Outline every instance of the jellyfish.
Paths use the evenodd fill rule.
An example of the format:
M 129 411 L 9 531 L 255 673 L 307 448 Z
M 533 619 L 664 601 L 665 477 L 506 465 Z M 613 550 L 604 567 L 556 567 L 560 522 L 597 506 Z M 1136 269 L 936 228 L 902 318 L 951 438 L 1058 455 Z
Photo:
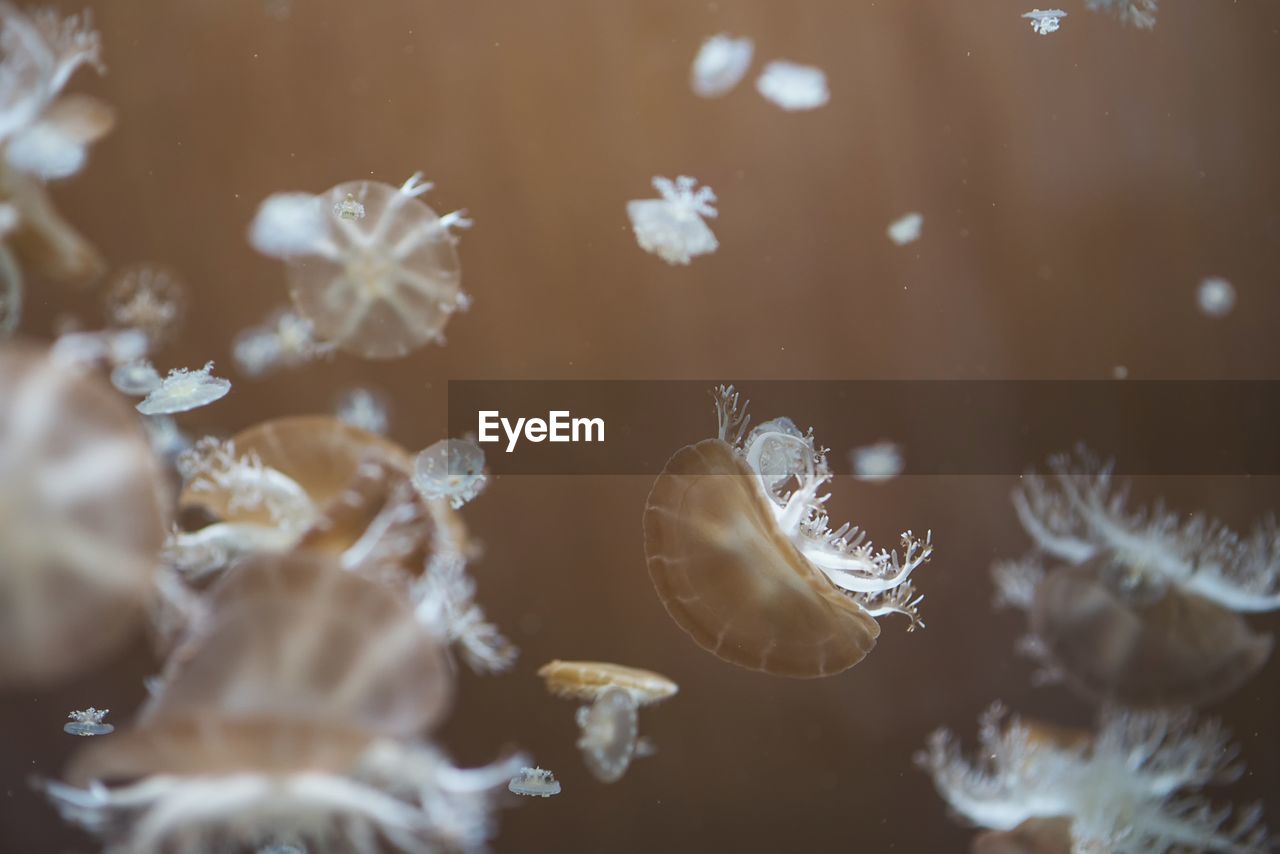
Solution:
M 1059 31 L 1061 18 L 1068 16 L 1065 11 L 1056 9 L 1046 10 L 1036 9 L 1021 16 L 1025 19 L 1030 20 L 1032 29 L 1036 34 L 1046 35 Z
M 333 205 L 333 210 L 336 215 L 344 219 L 353 221 L 365 218 L 366 212 L 364 205 L 358 201 L 352 193 L 348 193 L 341 201 L 337 202 Z
M 68 713 L 69 723 L 64 724 L 63 730 L 69 734 L 84 737 L 89 737 L 108 734 L 114 732 L 114 726 L 103 722 L 110 710 L 106 709 L 99 710 L 91 706 L 84 710 Z
M 765 98 L 786 111 L 805 111 L 819 108 L 827 104 L 830 97 L 825 73 L 820 68 L 784 61 L 776 61 L 768 63 L 756 82 L 757 91 Z
M 310 200 L 303 194 L 278 194 L 267 199 L 260 208 L 250 231 L 250 240 L 260 252 L 285 260 L 290 294 L 299 312 L 314 324 L 318 338 L 356 355 L 376 359 L 396 358 L 429 343 L 443 343 L 443 331 L 451 316 L 470 303 L 462 291 L 454 228 L 466 228 L 472 224 L 460 211 L 440 216 L 418 198 L 432 187 L 416 173 L 398 189 L 380 182 L 360 181 L 341 184 Z M 331 215 L 328 210 L 349 197 L 368 212 L 362 219 Z
M 151 362 L 145 359 L 141 359 L 122 363 L 113 369 L 110 376 L 111 385 L 122 393 L 131 396 L 147 396 L 160 387 L 163 381 Z
M 178 330 L 187 303 L 185 287 L 175 273 L 159 265 L 141 264 L 127 268 L 117 275 L 113 283 L 108 287 L 104 300 L 105 312 L 108 322 L 116 327 L 139 329 L 147 336 L 151 349 L 156 349 L 171 340 Z
M 1086 0 L 1086 6 L 1091 11 L 1098 11 L 1110 14 L 1123 24 L 1131 25 L 1139 29 L 1151 29 L 1155 26 L 1158 7 L 1158 0 Z
M 883 483 L 896 477 L 902 473 L 904 466 L 901 449 L 897 444 L 889 441 L 883 441 L 853 449 L 849 454 L 854 477 L 863 482 L 876 483 Z
M 524 796 L 547 798 L 561 793 L 561 785 L 552 771 L 538 767 L 524 767 L 508 782 L 508 790 L 513 793 Z
M 0 544 L 0 684 L 48 684 L 94 666 L 128 639 L 144 616 L 169 521 L 169 502 L 162 472 L 135 414 L 108 385 L 81 369 L 23 344 L 0 346 Z
M 207 405 L 224 397 L 231 389 L 230 381 L 212 375 L 213 362 L 209 361 L 200 370 L 173 369 L 135 408 L 144 415 L 170 414 L 188 411 Z
M 754 45 L 750 38 L 735 38 L 723 33 L 707 39 L 701 47 L 694 61 L 691 71 L 691 88 L 696 95 L 705 98 L 716 98 L 727 94 L 735 88 L 745 75 L 753 59 Z
M 470 439 L 444 439 L 433 444 L 419 453 L 414 460 L 413 483 L 428 501 L 448 501 L 451 507 L 458 509 L 477 496 L 486 485 L 487 477 L 484 472 L 485 459 L 483 450 Z
M 376 390 L 363 387 L 357 387 L 346 390 L 339 396 L 336 407 L 336 415 L 343 423 L 374 434 L 383 435 L 387 432 L 389 419 L 388 412 L 390 407 L 386 395 Z
M 425 572 L 412 583 L 410 594 L 419 621 L 428 627 L 442 643 L 459 648 L 463 658 L 473 671 L 479 673 L 499 673 L 510 669 L 517 657 L 519 651 L 494 625 L 486 620 L 484 612 L 475 601 L 475 583 L 466 570 L 465 559 L 460 553 L 444 548 L 429 559 Z
M 932 557 L 931 535 L 919 540 L 909 530 L 901 536 L 902 552 L 875 551 L 863 532 L 847 524 L 831 531 L 820 490 L 830 478 L 825 451 L 815 448 L 812 434 L 801 434 L 788 419 L 774 419 L 747 433 L 748 417 L 732 387 L 720 387 L 714 392 L 720 435 L 677 451 L 660 474 L 648 498 L 644 514 L 645 550 L 650 576 L 668 613 L 700 646 L 732 664 L 777 675 L 806 678 L 832 675 L 855 665 L 872 649 L 880 632 L 876 617 L 897 613 L 910 619 L 909 631 L 920 625 L 919 601 L 909 576 Z
M 678 176 L 674 182 L 664 177 L 653 177 L 652 184 L 663 198 L 657 199 L 631 200 L 627 204 L 627 213 L 639 246 L 645 251 L 657 255 L 670 265 L 688 265 L 692 258 L 715 252 L 719 245 L 715 235 L 702 218 L 715 218 L 719 214 L 713 205 L 717 199 L 711 188 L 705 185 L 695 191 L 696 179 L 688 176 Z
M 1160 507 L 1134 511 L 1127 507 L 1127 486 L 1113 482 L 1111 470 L 1082 449 L 1075 457 L 1061 455 L 1050 460 L 1051 477 L 1027 476 L 1013 498 L 1019 518 L 1039 551 L 1022 560 L 993 566 L 998 605 L 1010 605 L 1027 612 L 1030 632 L 1020 649 L 1041 664 L 1038 681 L 1063 681 L 1086 697 L 1134 706 L 1201 705 L 1229 695 L 1260 669 L 1269 656 L 1274 640 L 1251 629 L 1242 614 L 1280 609 L 1280 532 L 1272 521 L 1260 525 L 1246 538 L 1200 515 L 1185 518 Z
M 556 697 L 589 701 L 594 701 L 606 690 L 617 688 L 629 693 L 639 707 L 661 702 L 678 693 L 678 685 L 661 674 L 651 671 L 604 662 L 588 661 L 564 661 L 556 659 L 538 669 L 538 675 L 544 679 L 548 691 Z
M 923 215 L 917 212 L 912 212 L 902 216 L 889 225 L 886 232 L 893 243 L 899 246 L 911 243 L 919 239 L 921 235 L 924 219 Z
M 1198 793 L 1205 785 L 1230 782 L 1242 775 L 1244 769 L 1234 761 L 1239 752 L 1222 726 L 1213 719 L 1197 725 L 1188 713 L 1166 711 L 1143 713 L 1118 708 L 1103 711 L 1095 736 L 1063 738 L 1056 729 L 1039 727 L 1007 714 L 998 702 L 981 717 L 979 758 L 972 763 L 962 755 L 951 732 L 937 730 L 915 761 L 931 776 L 938 791 L 954 811 L 977 826 L 1003 832 L 1003 839 L 985 838 L 981 851 L 1007 850 L 1016 836 L 1051 841 L 1067 824 L 1069 846 L 1036 848 L 1031 851 L 1112 852 L 1128 854 L 1174 850 L 1209 850 L 1225 852 L 1255 852 L 1269 849 L 1259 807 L 1243 810 L 1231 821 L 1231 808 L 1211 808 Z M 1006 848 L 990 847 L 1000 841 Z
M 1197 301 L 1200 311 L 1207 317 L 1216 319 L 1224 317 L 1231 313 L 1235 305 L 1236 299 L 1236 292 L 1232 284 L 1226 279 L 1219 277 L 1208 277 L 1201 281 L 1197 291 Z
M 265 376 L 279 369 L 297 367 L 331 354 L 334 349 L 333 345 L 317 340 L 314 327 L 310 320 L 295 311 L 281 309 L 273 312 L 262 325 L 250 327 L 238 333 L 233 342 L 233 359 L 240 370 L 253 377 Z
M 590 772 L 602 783 L 614 783 L 624 775 L 636 753 L 638 733 L 638 713 L 636 701 L 629 692 L 621 688 L 608 688 L 600 693 L 591 705 L 579 707 L 577 721 L 581 732 L 577 745 Z

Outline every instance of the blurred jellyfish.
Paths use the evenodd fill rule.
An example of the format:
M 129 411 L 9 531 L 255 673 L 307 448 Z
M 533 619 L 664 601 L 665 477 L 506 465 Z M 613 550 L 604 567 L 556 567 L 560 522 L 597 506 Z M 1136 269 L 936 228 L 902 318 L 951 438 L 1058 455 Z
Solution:
M 1050 460 L 1051 477 L 1026 476 L 1013 499 L 1020 520 L 1040 551 L 1021 561 L 1000 563 L 993 567 L 998 603 L 1026 610 L 1031 634 L 1021 642 L 1022 651 L 1042 664 L 1041 681 L 1063 681 L 1089 697 L 1141 706 L 1209 703 L 1232 692 L 1261 668 L 1271 652 L 1272 637 L 1253 632 L 1240 614 L 1280 609 L 1280 532 L 1272 521 L 1259 525 L 1247 539 L 1203 515 L 1184 517 L 1160 507 L 1131 511 L 1127 506 L 1127 485 L 1113 483 L 1111 469 L 1082 450 L 1073 458 L 1063 454 Z
M 127 329 L 123 330 L 105 330 L 94 332 L 64 332 L 55 340 L 50 352 L 51 358 L 70 366 L 84 368 L 107 366 L 113 369 L 122 365 L 140 361 L 145 356 L 147 349 L 147 338 L 140 330 Z
M 719 215 L 714 206 L 717 198 L 711 188 L 705 185 L 695 191 L 696 179 L 688 176 L 678 176 L 674 182 L 664 177 L 654 177 L 652 183 L 663 198 L 659 199 L 631 200 L 627 204 L 627 213 L 639 246 L 645 251 L 657 255 L 671 265 L 687 265 L 695 257 L 712 253 L 718 248 L 718 240 L 702 218 L 714 218 Z
M 65 724 L 63 728 L 66 733 L 77 736 L 88 737 L 109 734 L 114 731 L 114 726 L 103 722 L 103 718 L 111 711 L 107 709 L 97 710 L 93 706 L 81 711 L 74 711 L 68 714 L 69 722 Z
M 336 414 L 339 419 L 349 425 L 376 434 L 383 435 L 387 432 L 389 403 L 386 395 L 377 390 L 364 387 L 356 387 L 347 390 L 339 396 L 336 406 Z
M 804 111 L 819 108 L 827 104 L 830 97 L 825 73 L 820 68 L 783 61 L 775 61 L 768 64 L 756 82 L 757 91 L 765 98 L 786 111 Z
M 749 38 L 733 38 L 723 33 L 707 39 L 701 47 L 694 61 L 691 72 L 691 87 L 695 94 L 704 98 L 714 98 L 722 96 L 733 90 L 745 75 L 752 61 L 754 49 L 753 41 Z
M 414 461 L 413 482 L 426 499 L 432 501 L 447 500 L 454 509 L 460 508 L 482 492 L 487 482 L 487 477 L 484 471 L 485 460 L 483 450 L 470 439 L 445 439 L 436 442 L 419 453 Z
M 191 444 L 189 439 L 178 427 L 175 420 L 170 416 L 162 415 L 144 417 L 144 426 L 153 450 L 160 458 L 174 462 L 178 456 L 189 449 Z
M 731 386 L 714 390 L 720 435 L 676 451 L 653 486 L 644 513 L 645 549 L 651 579 L 668 613 L 701 647 L 736 665 L 777 675 L 807 678 L 835 674 L 857 664 L 873 647 L 880 631 L 875 617 L 897 613 L 910 619 L 909 631 L 921 624 L 917 607 L 921 600 L 909 579 L 932 555 L 931 536 L 920 539 L 905 531 L 900 552 L 874 551 L 865 534 L 847 523 L 832 531 L 823 507 L 828 495 L 818 493 L 830 478 L 825 451 L 815 447 L 812 434 L 801 434 L 788 419 L 776 419 L 747 434 L 748 415 Z
M 170 414 L 187 411 L 207 405 L 224 397 L 231 389 L 231 381 L 211 375 L 214 362 L 209 361 L 200 370 L 174 369 L 135 408 L 144 415 Z
M 601 782 L 612 783 L 620 779 L 625 773 L 636 753 L 638 733 L 638 713 L 636 701 L 631 694 L 620 688 L 609 688 L 601 693 L 591 705 L 578 708 L 577 721 L 581 732 L 577 745 L 590 772 Z
M 609 663 L 592 661 L 564 661 L 556 659 L 539 669 L 538 675 L 543 678 L 550 693 L 560 698 L 594 701 L 606 690 L 617 688 L 628 692 L 639 706 L 651 705 L 670 698 L 678 692 L 678 686 L 670 679 L 656 672 Z
M 297 367 L 328 355 L 334 350 L 333 345 L 316 340 L 314 326 L 309 319 L 294 311 L 282 309 L 271 314 L 263 324 L 248 328 L 237 334 L 233 342 L 233 359 L 240 370 L 252 377 L 264 376 L 278 369 Z
M 508 782 L 508 790 L 515 794 L 526 796 L 547 798 L 561 793 L 561 785 L 552 771 L 538 767 L 524 767 Z
M 443 343 L 443 331 L 451 316 L 468 305 L 468 297 L 461 291 L 457 239 L 450 229 L 467 227 L 471 224 L 460 211 L 440 216 L 418 198 L 432 187 L 416 173 L 398 189 L 379 182 L 363 181 L 340 184 L 320 197 L 278 193 L 262 203 L 250 231 L 250 240 L 259 251 L 285 260 L 290 293 L 299 312 L 314 324 L 318 338 L 365 358 L 396 358 L 431 342 Z M 331 207 L 345 203 L 348 196 L 368 212 L 364 218 L 350 219 L 329 214 Z
M 861 481 L 873 483 L 883 483 L 900 475 L 905 468 L 901 448 L 895 443 L 888 441 L 881 441 L 869 445 L 856 448 L 850 452 L 850 460 L 854 477 Z
M 108 288 L 104 300 L 107 322 L 115 327 L 139 329 L 147 336 L 152 351 L 173 339 L 179 327 L 186 305 L 186 288 L 173 272 L 157 265 L 141 264 L 127 268 L 119 274 Z
M 1236 299 L 1236 291 L 1230 282 L 1220 277 L 1210 277 L 1204 279 L 1197 288 L 1197 302 L 1201 312 L 1207 317 L 1214 318 L 1221 318 L 1231 313 L 1235 305 Z
M 88 373 L 37 350 L 11 344 L 0 348 L 0 544 L 0 684 L 47 684 L 93 666 L 126 641 L 143 619 L 168 524 L 168 502 L 161 469 L 133 412 L 110 387 Z
M 981 828 L 1029 833 L 1031 820 L 1066 820 L 1072 852 L 1106 851 L 1127 854 L 1181 850 L 1251 852 L 1269 849 L 1259 807 L 1245 810 L 1232 822 L 1230 808 L 1214 809 L 1195 793 L 1206 785 L 1233 782 L 1244 770 L 1234 762 L 1238 752 L 1219 723 L 1212 720 L 1196 726 L 1188 714 L 1165 712 L 1141 713 L 1115 709 L 1103 712 L 1096 737 L 1063 739 L 1056 733 L 1007 716 L 997 703 L 981 717 L 979 758 L 971 763 L 961 753 L 951 732 L 939 730 L 930 737 L 927 749 L 916 756 L 917 764 L 932 775 L 936 788 L 952 809 Z M 1053 827 L 1040 827 L 1039 834 L 1053 838 Z
M 124 394 L 134 396 L 146 396 L 161 386 L 163 380 L 149 360 L 143 359 L 121 363 L 113 369 L 110 376 L 111 385 Z
M 1021 16 L 1025 19 L 1030 19 L 1032 31 L 1042 35 L 1048 35 L 1059 30 L 1062 18 L 1068 16 L 1065 11 L 1056 9 L 1048 10 L 1036 9 Z
M 1123 24 L 1128 24 L 1140 29 L 1150 29 L 1155 26 L 1158 7 L 1158 0 L 1086 0 L 1086 5 L 1089 10 L 1105 12 L 1113 16 Z
M 494 625 L 486 620 L 484 612 L 475 601 L 475 583 L 466 570 L 465 561 L 461 555 L 446 550 L 432 557 L 423 575 L 414 581 L 409 595 L 420 623 L 426 625 L 442 643 L 459 647 L 463 658 L 475 673 L 497 673 L 510 669 L 518 655 L 518 650 Z
M 905 215 L 896 220 L 887 227 L 887 234 L 892 242 L 899 246 L 911 243 L 919 239 L 921 235 L 924 219 L 923 215 L 917 212 L 913 212 Z

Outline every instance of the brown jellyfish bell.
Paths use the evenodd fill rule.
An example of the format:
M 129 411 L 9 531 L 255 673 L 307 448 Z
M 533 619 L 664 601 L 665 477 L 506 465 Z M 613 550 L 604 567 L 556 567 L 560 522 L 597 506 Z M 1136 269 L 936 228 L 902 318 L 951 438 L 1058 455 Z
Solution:
M 650 576 L 667 613 L 703 648 L 736 665 L 781 676 L 808 678 L 832 675 L 859 663 L 874 646 L 880 630 L 874 616 L 902 612 L 918 625 L 917 602 L 907 576 L 931 556 L 931 543 L 903 534 L 903 553 L 874 552 L 856 527 L 828 531 L 818 489 L 830 478 L 823 451 L 814 448 L 812 435 L 801 434 L 788 419 L 775 419 L 746 434 L 748 418 L 731 386 L 714 392 L 720 427 L 719 436 L 678 450 L 655 481 L 644 511 L 645 549 Z M 794 483 L 791 493 L 779 491 Z
M 1114 558 L 1099 557 L 1077 567 L 1065 567 L 1049 572 L 1037 585 L 1029 612 L 1030 633 L 1050 664 L 1073 688 L 1091 698 L 1142 707 L 1208 704 L 1235 691 L 1261 668 L 1271 652 L 1273 638 L 1252 631 L 1241 615 L 1179 587 L 1140 583 L 1141 575 L 1128 573 Z
M 116 649 L 141 622 L 150 598 L 168 523 L 169 502 L 161 466 L 155 457 L 136 413 L 103 381 L 34 347 L 12 344 L 0 349 L 0 684 L 44 684 L 86 669 Z
M 1015 828 L 1007 831 L 986 831 L 976 836 L 970 846 L 970 854 L 1071 854 L 1073 847 L 1071 831 L 1071 820 L 1067 818 L 1034 818 L 1025 820 Z
M 608 688 L 599 694 L 593 703 L 578 710 L 577 721 L 581 731 L 577 744 L 589 771 L 601 782 L 614 783 L 622 777 L 637 754 L 638 742 L 638 708 L 635 698 L 623 688 Z
M 645 706 L 660 702 L 674 696 L 679 690 L 676 683 L 659 673 L 605 662 L 553 660 L 538 670 L 538 675 L 544 679 L 548 691 L 554 696 L 567 699 L 593 701 L 610 688 L 622 689 L 632 696 L 638 706 Z

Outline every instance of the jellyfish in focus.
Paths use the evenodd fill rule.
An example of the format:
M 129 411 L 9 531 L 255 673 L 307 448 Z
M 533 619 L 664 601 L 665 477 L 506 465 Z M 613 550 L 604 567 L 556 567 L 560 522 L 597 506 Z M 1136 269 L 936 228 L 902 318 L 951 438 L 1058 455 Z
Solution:
M 111 384 L 121 393 L 132 396 L 147 396 L 161 386 L 163 381 L 159 374 L 149 360 L 143 359 L 125 362 L 113 368 L 110 377 Z
M 1043 36 L 1056 32 L 1060 29 L 1061 18 L 1068 16 L 1065 11 L 1056 9 L 1048 10 L 1036 9 L 1021 16 L 1025 19 L 1030 19 L 1032 31 Z
M 552 771 L 538 767 L 524 767 L 508 782 L 508 790 L 513 793 L 524 796 L 547 798 L 561 793 L 561 785 Z
M 1100 11 L 1111 15 L 1123 24 L 1131 25 L 1139 29 L 1151 29 L 1155 27 L 1158 8 L 1158 0 L 1086 0 L 1086 6 L 1091 11 Z
M 1272 637 L 1252 631 L 1242 614 L 1280 609 L 1280 532 L 1272 521 L 1260 525 L 1246 538 L 1199 514 L 1187 517 L 1156 507 L 1132 511 L 1127 505 L 1127 485 L 1114 483 L 1111 469 L 1081 449 L 1075 457 L 1060 455 L 1050 461 L 1051 477 L 1026 476 L 1012 498 L 1019 518 L 1038 551 L 1020 561 L 998 563 L 993 569 L 998 605 L 1011 605 L 1027 612 L 1030 632 L 1019 648 L 1042 665 L 1039 681 L 1061 681 L 1088 697 L 1132 706 L 1201 705 L 1231 694 L 1263 666 L 1272 649 Z
M 230 381 L 212 375 L 213 362 L 209 361 L 200 370 L 173 369 L 135 408 L 144 415 L 161 415 L 188 411 L 207 405 L 224 397 L 231 389 Z
M 291 310 L 279 310 L 272 313 L 263 324 L 245 329 L 235 336 L 232 346 L 233 359 L 240 370 L 252 377 L 261 377 L 283 368 L 293 368 L 312 362 L 333 352 L 334 346 L 317 340 L 314 325 L 303 315 Z
M 898 613 L 910 619 L 909 631 L 921 624 L 911 574 L 932 557 L 931 536 L 920 539 L 905 531 L 900 552 L 875 551 L 865 534 L 847 523 L 831 531 L 820 491 L 830 478 L 825 450 L 816 448 L 812 434 L 802 434 L 789 419 L 775 419 L 747 432 L 749 418 L 731 386 L 714 390 L 720 435 L 676 451 L 653 486 L 644 513 L 645 549 L 650 576 L 669 615 L 702 647 L 732 664 L 777 675 L 805 678 L 833 675 L 858 663 L 873 647 L 880 630 L 875 618 Z
M 91 706 L 84 710 L 73 711 L 67 715 L 71 722 L 64 724 L 63 730 L 69 734 L 84 737 L 89 737 L 109 734 L 114 731 L 114 726 L 103 722 L 110 710 L 106 709 L 99 710 Z
M 901 449 L 897 444 L 889 441 L 882 441 L 853 449 L 849 454 L 854 477 L 863 482 L 876 483 L 883 483 L 896 477 L 902 473 L 904 465 Z
M 671 265 L 688 265 L 693 258 L 716 251 L 719 243 L 703 218 L 715 218 L 719 214 L 713 205 L 717 200 L 714 191 L 705 185 L 695 191 L 696 179 L 688 176 L 678 176 L 674 182 L 664 177 L 654 177 L 652 183 L 662 198 L 629 201 L 626 208 L 638 245 L 645 251 L 658 256 Z
M 820 68 L 783 61 L 776 61 L 768 63 L 756 82 L 757 91 L 765 98 L 786 111 L 805 111 L 819 108 L 827 104 L 830 98 L 826 75 Z
M 413 483 L 428 501 L 448 501 L 453 509 L 458 509 L 480 494 L 488 481 L 484 471 L 485 459 L 483 451 L 476 443 L 468 439 L 444 439 L 433 444 L 419 453 L 414 460 Z
M 727 94 L 735 88 L 745 75 L 753 59 L 754 45 L 750 38 L 736 38 L 722 33 L 705 40 L 694 61 L 691 71 L 691 88 L 696 95 L 705 98 L 716 98 Z
M 335 215 L 347 220 L 356 220 L 363 219 L 366 214 L 365 206 L 357 200 L 352 193 L 348 193 L 342 200 L 334 204 L 333 209 Z
M 260 252 L 285 260 L 290 293 L 297 310 L 313 324 L 318 338 L 356 355 L 376 359 L 396 358 L 429 343 L 443 343 L 443 331 L 451 316 L 470 303 L 461 289 L 457 239 L 451 230 L 471 225 L 460 211 L 440 216 L 418 198 L 432 187 L 416 173 L 398 189 L 380 182 L 360 181 L 340 184 L 317 198 L 299 194 L 276 194 L 262 203 L 250 231 L 250 241 Z M 332 215 L 330 208 L 350 197 L 365 208 L 366 217 L 353 219 Z
M 362 387 L 347 389 L 339 396 L 336 407 L 336 415 L 343 423 L 374 434 L 383 435 L 387 432 L 389 419 L 388 412 L 390 407 L 386 395 L 376 390 Z
M 923 215 L 917 212 L 913 212 L 904 215 L 890 224 L 886 231 L 892 242 L 899 246 L 906 245 L 919 239 L 921 235 L 924 219 Z
M 108 322 L 115 327 L 139 329 L 147 336 L 151 351 L 172 340 L 178 329 L 186 307 L 186 288 L 173 272 L 162 267 L 149 264 L 141 264 L 130 267 L 119 273 L 107 290 L 104 300 L 105 312 Z
M 590 706 L 580 707 L 576 718 L 581 732 L 577 745 L 590 772 L 601 782 L 614 783 L 624 775 L 637 751 L 638 727 L 638 710 L 636 701 L 625 689 L 609 688 L 599 694 Z
M 1244 772 L 1228 734 L 1216 720 L 1196 725 L 1189 714 L 1166 712 L 1141 713 L 1119 709 L 1104 710 L 1093 738 L 1063 738 L 1052 728 L 1042 728 L 1007 715 L 997 703 L 981 717 L 977 760 L 965 759 L 950 731 L 938 730 L 915 760 L 932 778 L 940 794 L 953 810 L 980 828 L 1052 838 L 1056 828 L 1027 824 L 1034 820 L 1069 824 L 1069 852 L 1103 851 L 1130 854 L 1176 850 L 1208 850 L 1226 852 L 1258 852 L 1269 849 L 1259 807 L 1245 809 L 1232 821 L 1230 808 L 1212 808 L 1197 792 L 1207 785 L 1233 782 Z
M 93 666 L 120 646 L 142 622 L 170 517 L 163 475 L 137 417 L 109 386 L 85 371 L 33 348 L 9 343 L 0 349 L 0 552 L 0 684 L 48 684 Z
M 1236 291 L 1232 284 L 1224 278 L 1218 277 L 1210 277 L 1203 280 L 1199 285 L 1197 291 L 1197 305 L 1204 316 L 1217 319 L 1224 317 L 1231 313 L 1236 303 Z
M 539 669 L 537 674 L 544 679 L 548 691 L 559 698 L 594 701 L 605 691 L 615 688 L 623 690 L 630 694 L 638 706 L 650 705 L 670 698 L 678 692 L 678 684 L 656 672 L 604 662 L 588 661 L 566 661 L 555 659 Z

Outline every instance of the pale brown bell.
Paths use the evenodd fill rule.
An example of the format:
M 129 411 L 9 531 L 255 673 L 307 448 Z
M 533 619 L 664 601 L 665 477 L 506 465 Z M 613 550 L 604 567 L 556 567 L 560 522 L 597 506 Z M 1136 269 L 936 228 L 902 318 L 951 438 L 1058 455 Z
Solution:
M 675 682 L 656 672 L 604 662 L 586 661 L 564 661 L 556 659 L 539 669 L 538 675 L 543 678 L 550 693 L 560 698 L 593 701 L 609 688 L 619 688 L 630 694 L 639 706 L 651 705 L 674 696 L 679 690 Z

